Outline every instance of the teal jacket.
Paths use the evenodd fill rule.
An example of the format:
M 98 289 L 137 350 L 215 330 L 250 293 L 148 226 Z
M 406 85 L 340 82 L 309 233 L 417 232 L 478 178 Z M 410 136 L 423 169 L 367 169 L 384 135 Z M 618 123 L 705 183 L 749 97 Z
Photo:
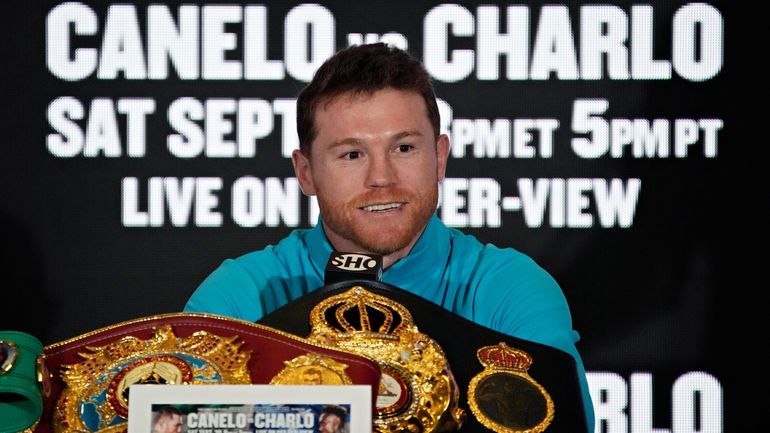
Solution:
M 503 248 L 479 242 L 477 238 L 446 226 L 435 214 L 418 241 L 408 255 L 383 271 L 382 281 L 427 299 L 462 317 L 497 331 L 519 338 L 551 346 L 568 353 L 575 359 L 578 369 L 589 431 L 594 432 L 594 414 L 583 363 L 575 344 L 580 338 L 573 328 L 570 311 L 562 290 L 552 276 L 526 255 L 512 248 Z M 220 314 L 252 322 L 311 291 L 324 285 L 324 272 L 332 248 L 319 222 L 313 229 L 297 229 L 278 243 L 224 262 L 199 285 L 185 306 L 184 311 Z

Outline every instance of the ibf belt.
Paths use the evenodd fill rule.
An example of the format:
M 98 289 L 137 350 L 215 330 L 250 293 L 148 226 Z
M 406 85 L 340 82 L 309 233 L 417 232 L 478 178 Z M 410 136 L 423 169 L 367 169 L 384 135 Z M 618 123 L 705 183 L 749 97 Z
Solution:
M 25 433 L 123 433 L 126 429 L 130 386 L 135 384 L 364 384 L 376 389 L 380 382 L 379 366 L 375 361 L 265 326 L 216 315 L 188 313 L 172 313 L 141 318 L 106 327 L 44 348 L 37 364 L 36 373 L 47 392 L 42 398 L 42 410 L 35 423 L 28 427 Z M 5 406 L 0 400 L 0 417 Z

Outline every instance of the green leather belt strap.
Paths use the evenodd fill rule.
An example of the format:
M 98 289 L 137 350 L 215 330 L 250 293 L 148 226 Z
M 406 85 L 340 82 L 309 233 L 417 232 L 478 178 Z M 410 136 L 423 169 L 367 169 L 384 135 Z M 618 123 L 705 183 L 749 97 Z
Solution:
M 42 394 L 37 381 L 37 373 L 36 362 L 38 357 L 43 351 L 43 345 L 38 339 L 31 335 L 20 331 L 0 331 L 0 433 L 13 432 L 19 432 L 32 426 L 42 415 L 43 403 Z

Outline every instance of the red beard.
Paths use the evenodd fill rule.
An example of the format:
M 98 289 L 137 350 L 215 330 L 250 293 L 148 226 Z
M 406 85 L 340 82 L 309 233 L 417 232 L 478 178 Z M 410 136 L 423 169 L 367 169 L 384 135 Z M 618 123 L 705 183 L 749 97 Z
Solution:
M 332 205 L 318 197 L 318 204 L 326 226 L 333 232 L 360 247 L 362 251 L 385 255 L 404 249 L 420 234 L 437 208 L 438 189 L 434 187 L 421 193 L 412 193 L 396 189 L 389 190 L 387 195 L 380 193 L 375 194 L 369 193 L 352 198 L 341 205 Z M 406 203 L 402 208 L 394 212 L 392 218 L 387 218 L 387 213 L 383 213 L 383 218 L 374 218 L 368 220 L 361 207 L 369 204 L 396 202 Z

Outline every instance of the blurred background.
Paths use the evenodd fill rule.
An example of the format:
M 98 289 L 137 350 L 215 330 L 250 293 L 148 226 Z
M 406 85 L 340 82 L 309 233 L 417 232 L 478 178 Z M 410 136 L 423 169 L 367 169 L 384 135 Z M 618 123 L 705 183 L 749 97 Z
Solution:
M 0 248 L 3 279 L 1 329 L 26 330 L 46 345 L 125 320 L 158 313 L 180 311 L 197 284 L 223 260 L 276 242 L 293 230 L 316 222 L 316 205 L 299 191 L 288 156 L 296 144 L 293 100 L 320 63 L 336 50 L 354 43 L 382 41 L 407 49 L 423 61 L 432 76 L 453 150 L 438 212 L 444 221 L 497 246 L 513 247 L 530 255 L 555 277 L 568 297 L 597 406 L 597 432 L 732 432 L 757 427 L 758 379 L 764 374 L 753 347 L 760 345 L 759 324 L 761 252 L 766 244 L 767 196 L 759 167 L 764 140 L 758 129 L 766 85 L 759 62 L 761 42 L 750 6 L 728 2 L 560 3 L 328 1 L 321 4 L 290 2 L 121 3 L 40 1 L 4 3 L 1 77 L 3 134 L 0 162 Z

